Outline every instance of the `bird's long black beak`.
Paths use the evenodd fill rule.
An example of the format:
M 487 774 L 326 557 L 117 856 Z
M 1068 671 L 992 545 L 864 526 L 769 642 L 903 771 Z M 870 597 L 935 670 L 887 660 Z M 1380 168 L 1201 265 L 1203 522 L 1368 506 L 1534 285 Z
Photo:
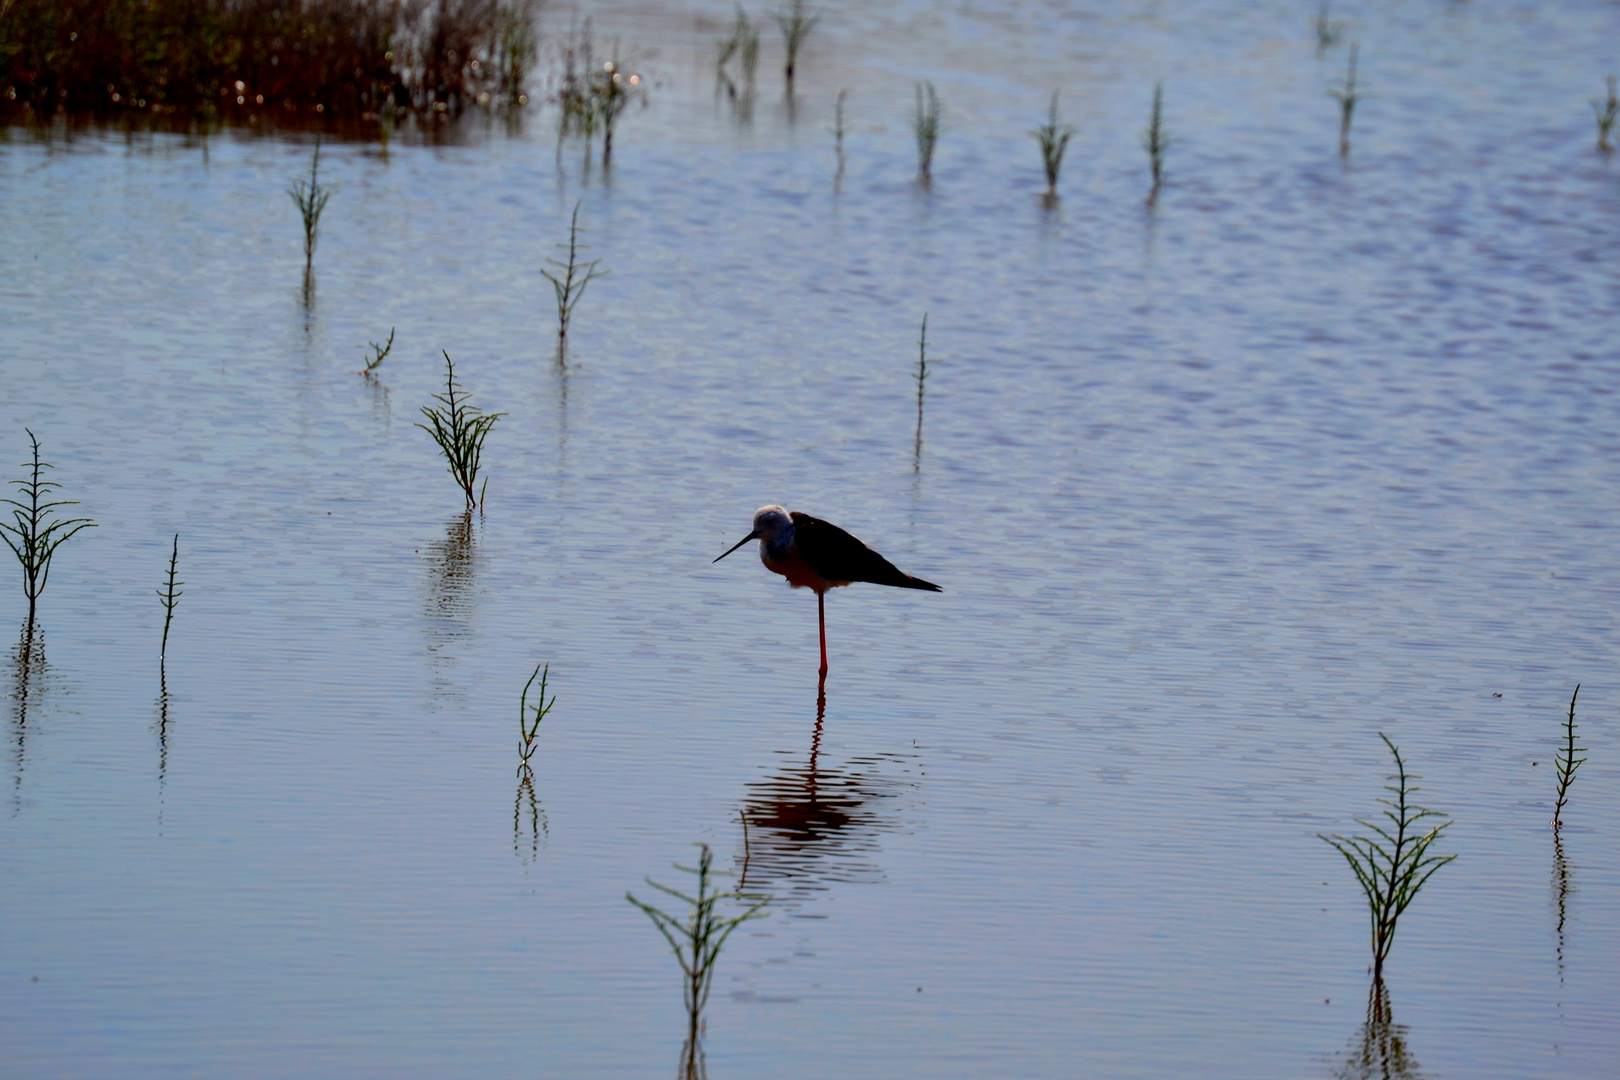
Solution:
M 739 548 L 744 544 L 752 540 L 758 539 L 760 535 L 757 529 L 746 536 L 734 546 L 712 561 L 716 563 Z

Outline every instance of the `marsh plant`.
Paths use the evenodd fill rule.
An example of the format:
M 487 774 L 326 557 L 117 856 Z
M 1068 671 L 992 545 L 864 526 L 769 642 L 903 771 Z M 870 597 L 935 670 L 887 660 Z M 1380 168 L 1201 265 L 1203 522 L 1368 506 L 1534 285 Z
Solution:
M 1608 152 L 1612 149 L 1609 139 L 1617 118 L 1620 118 L 1620 95 L 1617 95 L 1617 83 L 1615 75 L 1611 75 L 1606 80 L 1607 96 L 1604 101 L 1592 100 L 1591 104 L 1595 114 L 1597 129 L 1597 149 L 1603 152 Z
M 532 0 L 200 0 L 6 0 L 0 3 L 0 114 L 26 110 L 39 120 L 57 113 L 123 116 L 138 122 L 187 128 L 231 119 L 266 126 L 331 122 L 386 125 L 391 115 L 408 110 L 434 117 L 459 114 L 468 106 L 524 101 L 523 85 L 535 59 L 533 20 L 540 5 Z
M 520 779 L 533 774 L 528 763 L 535 750 L 535 742 L 540 724 L 555 705 L 555 694 L 548 700 L 547 695 L 549 672 L 549 664 L 537 665 L 525 686 L 520 697 L 520 741 L 519 746 L 520 762 L 518 773 Z M 540 680 L 537 701 L 532 706 L 527 699 L 528 693 L 533 687 L 536 677 Z
M 810 14 L 804 0 L 792 0 L 787 8 L 775 14 L 774 18 L 782 34 L 784 45 L 785 58 L 784 75 L 787 94 L 792 95 L 796 67 L 799 53 L 809 35 L 820 19 L 819 15 Z
M 368 342 L 373 354 L 371 359 L 363 360 L 364 368 L 360 373 L 368 379 L 375 379 L 377 369 L 390 353 L 395 339 L 395 328 L 391 328 L 386 344 L 380 344 L 376 342 Z
M 1348 156 L 1350 149 L 1349 137 L 1355 106 L 1364 95 L 1357 91 L 1357 61 L 1359 44 L 1352 44 L 1349 55 L 1348 66 L 1344 86 L 1329 91 L 1330 95 L 1340 104 L 1340 126 L 1339 149 L 1341 156 Z
M 1328 3 L 1323 3 L 1312 25 L 1316 34 L 1318 53 L 1323 52 L 1337 44 L 1341 37 L 1343 29 L 1343 24 L 1331 19 Z
M 45 478 L 45 471 L 55 466 L 41 460 L 38 440 L 30 430 L 25 429 L 31 441 L 31 460 L 22 464 L 27 471 L 26 477 L 9 482 L 16 488 L 17 498 L 4 498 L 0 502 L 11 508 L 12 522 L 0 521 L 0 534 L 21 564 L 28 607 L 25 636 L 30 636 L 36 620 L 37 601 L 46 584 L 54 556 L 61 545 L 81 530 L 96 526 L 90 518 L 62 518 L 57 516 L 58 508 L 78 505 L 76 500 L 55 499 L 51 496 L 61 485 Z
M 646 878 L 647 885 L 686 904 L 685 915 L 670 914 L 627 893 L 625 898 L 649 917 L 671 947 L 683 972 L 683 996 L 688 1015 L 687 1032 L 678 1073 L 680 1080 L 698 1080 L 706 1076 L 701 1039 L 703 1029 L 702 1014 L 710 994 L 716 962 L 727 939 L 744 922 L 761 917 L 769 898 L 745 895 L 740 891 L 717 892 L 713 880 L 724 873 L 712 869 L 712 853 L 708 845 L 699 843 L 700 855 L 696 868 L 675 864 L 675 868 L 696 877 L 696 895 L 689 895 Z M 722 915 L 719 908 L 724 901 L 742 908 L 735 915 Z
M 183 593 L 179 586 L 185 584 L 177 576 L 178 544 L 178 532 L 173 540 L 167 578 L 164 586 L 156 590 L 165 610 L 164 622 L 160 652 L 160 669 L 166 662 L 166 648 L 173 616 L 179 598 Z
M 1557 792 L 1553 824 L 1555 831 L 1561 828 L 1561 813 L 1568 800 L 1568 796 L 1577 768 L 1588 759 L 1576 755 L 1586 752 L 1586 748 L 1577 746 L 1575 711 L 1576 700 L 1580 688 L 1578 683 L 1572 695 L 1564 727 L 1565 737 L 1556 754 L 1555 765 L 1557 776 Z
M 437 405 L 421 407 L 421 412 L 429 422 L 416 424 L 432 436 L 447 460 L 448 470 L 464 493 L 468 513 L 476 507 L 482 510 L 483 490 L 475 491 L 484 441 L 496 422 L 504 413 L 484 413 L 470 402 L 468 393 L 461 388 L 454 375 L 453 362 L 445 350 L 446 370 L 446 393 L 432 395 Z
M 1384 823 L 1356 818 L 1356 823 L 1373 832 L 1374 836 L 1317 835 L 1345 857 L 1365 895 L 1369 907 L 1374 980 L 1381 980 L 1382 968 L 1392 945 L 1398 920 L 1432 875 L 1457 856 L 1432 854 L 1431 849 L 1451 822 L 1446 815 L 1411 802 L 1419 775 L 1408 773 L 1398 748 L 1382 733 L 1378 734 L 1394 758 L 1397 772 L 1389 775 L 1385 789 L 1394 797 L 1377 800 L 1384 805 Z M 1425 827 L 1421 824 L 1429 819 L 1446 819 Z
M 296 180 L 288 188 L 288 194 L 299 210 L 304 232 L 304 251 L 306 258 L 305 274 L 307 279 L 311 273 L 313 252 L 316 246 L 320 219 L 329 200 L 335 190 L 332 185 L 321 184 L 318 179 L 320 142 L 317 138 L 314 150 L 309 178 Z
M 740 97 L 746 100 L 752 98 L 756 84 L 760 39 L 759 31 L 739 3 L 730 35 L 718 41 L 716 65 L 717 83 L 724 86 L 729 98 L 736 100 Z M 738 78 L 734 79 L 729 71 L 734 60 L 739 70 Z
M 542 269 L 541 274 L 553 284 L 558 314 L 558 361 L 565 361 L 567 336 L 574 309 L 591 281 L 606 275 L 608 271 L 599 269 L 601 259 L 583 260 L 580 255 L 585 246 L 579 242 L 578 216 L 580 205 L 578 201 L 572 211 L 568 243 L 557 245 L 566 251 L 567 259 L 548 259 L 557 271 Z
M 1056 188 L 1064 155 L 1068 144 L 1076 130 L 1073 126 L 1060 123 L 1058 112 L 1058 92 L 1054 91 L 1050 104 L 1047 122 L 1032 130 L 1031 134 L 1039 146 L 1047 183 L 1046 200 L 1049 206 L 1057 201 Z
M 563 40 L 561 47 L 562 70 L 555 99 L 558 109 L 558 129 L 559 149 L 562 139 L 571 135 L 582 136 L 588 143 L 594 136 L 599 120 L 589 80 L 594 70 L 591 23 L 588 17 L 579 29 L 571 31 Z
M 931 82 L 925 81 L 917 83 L 915 88 L 916 100 L 913 121 L 913 129 L 918 155 L 918 179 L 925 187 L 931 183 L 932 173 L 932 162 L 941 128 L 942 111 L 938 97 Z
M 1147 200 L 1150 205 L 1156 201 L 1162 182 L 1164 153 L 1172 141 L 1163 123 L 1163 80 L 1158 80 L 1155 85 L 1149 124 L 1142 132 L 1141 140 L 1143 147 L 1149 155 L 1152 186 Z
M 611 164 L 614 133 L 620 117 L 634 98 L 643 92 L 641 76 L 624 70 L 615 53 L 615 59 L 604 63 L 600 70 L 593 72 L 591 83 L 595 107 L 598 114 L 603 135 L 602 163 L 605 167 Z

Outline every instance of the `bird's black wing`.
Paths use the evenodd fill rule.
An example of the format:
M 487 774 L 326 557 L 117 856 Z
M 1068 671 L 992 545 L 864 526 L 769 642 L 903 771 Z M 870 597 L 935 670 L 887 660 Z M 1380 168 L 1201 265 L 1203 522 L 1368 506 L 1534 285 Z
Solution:
M 835 525 L 795 510 L 790 515 L 794 525 L 795 542 L 800 555 L 815 572 L 830 581 L 863 582 L 931 591 L 941 591 L 938 586 L 903 573 L 886 559 L 854 536 Z

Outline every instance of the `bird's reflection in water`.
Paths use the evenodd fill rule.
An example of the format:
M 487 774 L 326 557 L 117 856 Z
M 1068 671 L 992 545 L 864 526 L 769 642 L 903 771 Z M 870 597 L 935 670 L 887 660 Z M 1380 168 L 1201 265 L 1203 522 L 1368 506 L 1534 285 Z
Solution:
M 1375 979 L 1369 989 L 1365 1021 L 1345 1052 L 1343 1063 L 1335 1075 L 1343 1080 L 1421 1080 L 1420 1067 L 1407 1048 L 1407 1028 L 1394 1022 L 1389 991 L 1382 979 Z
M 429 547 L 431 578 L 426 612 L 433 641 L 429 648 L 437 654 L 450 640 L 464 636 L 468 630 L 467 621 L 471 611 L 476 557 L 475 535 L 471 510 L 452 518 L 447 524 L 444 537 Z
M 31 619 L 25 626 L 17 644 L 12 651 L 12 672 L 14 785 L 13 790 L 14 813 L 20 809 L 22 779 L 25 766 L 29 716 L 30 710 L 37 704 L 47 671 L 43 630 Z
M 882 872 L 871 860 L 882 832 L 894 827 L 884 816 L 885 801 L 899 795 L 905 785 L 878 771 L 888 764 L 907 768 L 911 763 L 895 754 L 852 759 L 843 769 L 825 767 L 820 756 L 825 712 L 825 692 L 818 694 L 816 717 L 807 760 L 791 763 L 747 787 L 742 808 L 748 838 L 739 875 L 739 890 L 773 895 L 773 909 L 794 909 L 827 890 L 832 883 L 881 880 Z

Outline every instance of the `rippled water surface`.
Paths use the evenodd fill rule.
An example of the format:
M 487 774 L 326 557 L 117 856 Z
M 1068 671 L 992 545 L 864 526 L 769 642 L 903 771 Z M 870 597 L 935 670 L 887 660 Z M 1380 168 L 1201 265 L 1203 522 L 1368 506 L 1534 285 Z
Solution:
M 787 110 L 769 34 L 751 125 L 712 96 L 711 57 L 726 9 L 596 7 L 598 38 L 617 36 L 655 88 L 619 131 L 611 174 L 553 143 L 550 114 L 441 142 L 327 143 L 322 172 L 334 182 L 306 307 L 295 211 L 283 192 L 311 151 L 298 137 L 7 134 L 0 157 L 0 459 L 21 461 L 32 428 L 68 497 L 100 524 L 60 549 L 31 653 L 7 652 L 5 796 L 0 822 L 0 1073 L 16 1076 L 642 1077 L 673 1073 L 685 1024 L 673 957 L 624 892 L 679 880 L 699 841 L 776 901 L 722 953 L 705 1042 L 712 1077 L 1303 1077 L 1394 1070 L 1454 1077 L 1609 1076 L 1620 1044 L 1620 742 L 1615 735 L 1620 474 L 1618 164 L 1594 151 L 1588 99 L 1603 92 L 1620 10 L 1601 3 L 1334 5 L 1346 42 L 1317 55 L 1309 5 L 922 4 L 828 5 Z M 1378 731 L 1400 744 L 1457 853 L 1401 919 L 1380 1024 L 1367 1031 L 1367 916 L 1347 866 L 1315 836 L 1371 814 L 1389 765 Z M 818 716 L 815 604 L 742 553 L 711 566 L 769 501 L 835 520 L 944 593 L 851 586 L 827 598 L 831 672 Z M 441 383 L 444 348 L 479 405 L 507 413 L 488 440 L 486 511 L 467 520 L 417 413 Z M 575 204 L 602 277 L 578 306 L 566 369 L 556 363 L 551 288 L 539 275 Z M 1056 85 L 1076 126 L 1055 210 L 1044 209 L 1032 128 Z M 1552 750 L 1576 682 L 1587 763 L 1554 851 Z M 947 110 L 931 191 L 917 188 L 908 118 L 914 78 L 932 79 Z M 518 692 L 540 661 L 556 694 L 527 787 L 515 778 Z M 1165 188 L 1151 211 L 1138 135 L 1159 76 L 1172 137 Z M 1342 162 L 1330 89 L 1358 40 L 1364 99 Z M 160 585 L 176 531 L 184 586 L 159 687 Z M 848 169 L 835 192 L 831 102 L 849 87 Z M 0 569 L 0 619 L 19 637 L 25 610 L 14 569 Z M 914 361 L 925 309 L 931 361 L 919 444 Z M 375 384 L 356 371 L 392 326 L 398 339 Z

